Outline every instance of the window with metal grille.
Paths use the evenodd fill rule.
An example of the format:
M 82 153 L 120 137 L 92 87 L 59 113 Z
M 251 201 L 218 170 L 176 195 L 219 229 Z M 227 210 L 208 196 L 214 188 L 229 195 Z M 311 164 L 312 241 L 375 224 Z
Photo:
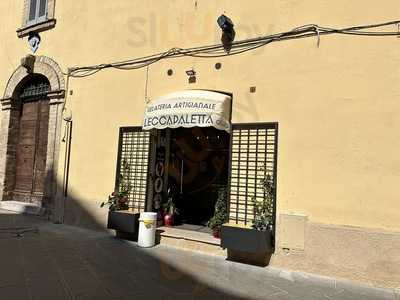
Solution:
M 30 0 L 29 3 L 29 11 L 27 25 L 31 25 L 37 23 L 45 21 L 47 16 L 46 17 L 47 11 L 47 0 Z
M 272 210 L 273 212 L 272 218 L 275 225 L 276 183 L 277 149 L 277 145 L 278 123 L 257 123 L 253 124 L 236 124 L 232 125 L 231 145 L 230 189 L 229 214 L 229 222 L 251 224 L 254 218 L 254 210 L 253 199 L 255 198 L 262 201 L 265 197 L 265 193 L 260 182 L 268 176 L 272 181 L 274 198 Z
M 146 206 L 147 188 L 150 146 L 150 131 L 143 131 L 141 127 L 120 127 L 118 156 L 117 163 L 116 188 L 120 191 L 128 190 L 129 198 L 129 207 L 135 211 L 144 211 Z
M 24 100 L 25 100 L 33 98 L 43 97 L 47 96 L 48 92 L 50 92 L 50 84 L 47 78 L 41 75 L 35 74 L 28 81 L 20 92 L 20 98 Z

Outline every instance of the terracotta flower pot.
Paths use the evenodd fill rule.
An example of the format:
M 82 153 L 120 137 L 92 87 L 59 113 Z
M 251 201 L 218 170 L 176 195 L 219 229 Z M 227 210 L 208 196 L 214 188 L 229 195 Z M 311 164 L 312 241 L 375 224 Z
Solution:
M 173 226 L 174 222 L 174 216 L 169 214 L 165 214 L 164 217 L 164 225 L 167 226 Z

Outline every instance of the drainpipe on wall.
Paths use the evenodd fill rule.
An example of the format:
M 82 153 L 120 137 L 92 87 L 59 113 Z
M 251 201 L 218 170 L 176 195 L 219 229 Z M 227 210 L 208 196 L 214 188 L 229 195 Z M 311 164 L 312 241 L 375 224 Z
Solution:
M 65 210 L 65 206 L 66 198 L 68 194 L 69 167 L 70 163 L 71 143 L 72 137 L 72 114 L 63 118 L 63 121 L 65 121 L 65 129 L 63 139 L 59 142 L 66 143 L 65 149 L 63 171 L 62 184 L 61 188 L 58 187 L 56 191 L 56 202 L 54 223 L 60 224 L 64 224 Z M 68 69 L 67 77 L 66 82 L 66 91 L 64 104 L 62 110 L 62 114 L 66 109 L 66 104 L 68 99 L 69 91 L 69 87 L 70 69 Z

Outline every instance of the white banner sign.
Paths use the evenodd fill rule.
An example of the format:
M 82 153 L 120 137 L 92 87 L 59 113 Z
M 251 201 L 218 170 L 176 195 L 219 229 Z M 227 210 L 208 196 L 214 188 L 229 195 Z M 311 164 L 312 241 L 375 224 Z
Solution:
M 185 127 L 185 128 L 196 127 L 212 127 L 229 132 L 231 127 L 230 121 L 231 103 L 231 97 L 227 95 L 215 92 L 200 90 L 187 90 L 189 91 L 178 92 L 170 94 L 149 103 L 146 108 L 143 125 L 143 130 Z

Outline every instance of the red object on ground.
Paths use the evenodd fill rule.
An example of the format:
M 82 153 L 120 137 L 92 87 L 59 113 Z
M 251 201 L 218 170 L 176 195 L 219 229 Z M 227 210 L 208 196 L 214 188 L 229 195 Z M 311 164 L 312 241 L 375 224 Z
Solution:
M 213 231 L 213 237 L 219 239 L 220 239 L 220 230 L 218 229 L 214 230 Z
M 165 214 L 167 215 L 164 215 L 164 225 L 167 226 L 173 226 L 174 220 L 174 216 L 169 214 Z

